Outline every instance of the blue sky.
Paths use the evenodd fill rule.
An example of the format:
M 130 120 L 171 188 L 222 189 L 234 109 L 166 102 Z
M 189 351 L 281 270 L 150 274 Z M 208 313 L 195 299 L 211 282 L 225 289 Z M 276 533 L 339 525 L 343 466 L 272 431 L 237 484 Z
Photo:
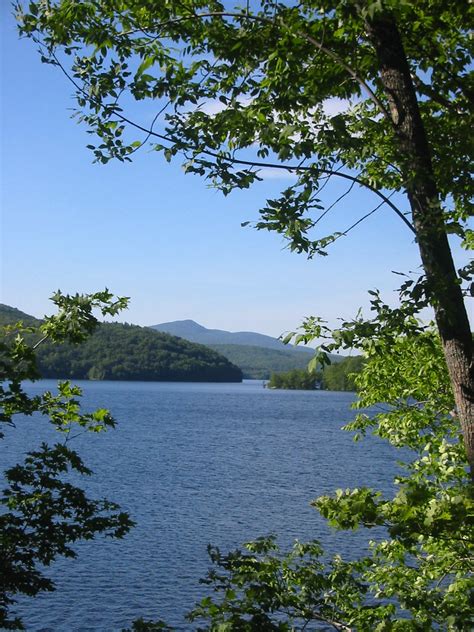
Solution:
M 42 64 L 30 40 L 19 41 L 7 2 L 1 2 L 2 44 L 2 175 L 1 274 L 0 301 L 38 316 L 52 312 L 48 298 L 58 287 L 65 292 L 88 292 L 108 287 L 113 293 L 132 297 L 129 310 L 120 320 L 146 325 L 189 317 L 210 328 L 258 331 L 276 336 L 297 327 L 305 316 L 318 314 L 335 325 L 339 316 L 349 317 L 368 304 L 367 289 L 380 288 L 389 300 L 400 279 L 390 272 L 416 270 L 420 264 L 412 234 L 390 210 L 381 210 L 333 246 L 328 257 L 308 260 L 285 249 L 281 236 L 240 227 L 242 221 L 257 219 L 258 203 L 291 181 L 273 177 L 253 188 L 225 198 L 196 176 L 184 175 L 178 160 L 168 165 L 161 155 L 144 150 L 136 154 L 133 164 L 92 165 L 92 155 L 85 145 L 92 142 L 84 127 L 71 120 L 72 88 L 58 69 Z M 346 228 L 377 203 L 372 196 L 358 191 L 332 213 L 326 230 Z M 336 198 L 341 190 L 335 185 L 328 193 L 328 201 Z

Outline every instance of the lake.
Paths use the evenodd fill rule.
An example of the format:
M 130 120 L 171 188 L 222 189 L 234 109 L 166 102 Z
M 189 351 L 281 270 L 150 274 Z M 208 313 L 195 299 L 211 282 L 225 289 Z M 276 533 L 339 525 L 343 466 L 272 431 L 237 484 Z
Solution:
M 84 408 L 109 407 L 119 423 L 116 430 L 77 438 L 74 446 L 94 472 L 94 477 L 80 481 L 92 497 L 106 497 L 119 503 L 138 524 L 124 540 L 99 539 L 77 545 L 78 559 L 57 561 L 48 572 L 57 584 L 57 591 L 34 599 L 22 598 L 17 608 L 28 630 L 38 632 L 120 631 L 136 618 L 161 618 L 181 631 L 194 629 L 183 617 L 206 592 L 198 581 L 209 567 L 206 549 L 209 542 L 227 550 L 262 535 L 276 533 L 281 544 L 289 548 L 296 537 L 301 540 L 320 539 L 329 552 L 350 556 L 362 550 L 368 534 L 331 531 L 308 502 L 320 495 L 341 488 L 369 485 L 390 490 L 397 456 L 392 447 L 371 437 L 357 443 L 340 427 L 355 416 L 350 407 L 355 394 L 320 391 L 283 391 L 263 389 L 261 381 L 245 381 L 241 384 L 152 383 L 134 382 L 77 382 L 84 390 Z M 1 469 L 20 460 L 22 454 L 45 439 L 50 441 L 57 436 L 43 419 L 18 419 L 16 428 L 8 429 L 1 445 Z M 55 381 L 45 380 L 28 387 L 30 394 L 54 389 Z

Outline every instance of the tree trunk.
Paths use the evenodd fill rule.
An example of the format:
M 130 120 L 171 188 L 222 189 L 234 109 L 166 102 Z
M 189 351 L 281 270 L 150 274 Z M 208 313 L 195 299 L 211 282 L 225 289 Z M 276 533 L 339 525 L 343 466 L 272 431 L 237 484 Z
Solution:
M 428 297 L 434 309 L 436 321 L 443 347 L 451 381 L 472 479 L 474 483 L 474 369 L 471 331 L 460 286 L 447 237 L 437 186 L 432 166 L 430 149 L 426 135 L 400 34 L 394 18 L 388 14 L 381 14 L 366 22 L 368 36 L 375 48 L 379 64 L 380 78 L 387 96 L 395 136 L 403 156 L 402 171 L 409 200 L 420 253 L 426 278 Z

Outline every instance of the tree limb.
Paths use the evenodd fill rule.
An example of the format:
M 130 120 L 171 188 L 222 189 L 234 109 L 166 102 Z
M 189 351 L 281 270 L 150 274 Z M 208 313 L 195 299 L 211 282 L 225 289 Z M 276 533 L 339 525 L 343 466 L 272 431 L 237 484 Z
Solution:
M 287 26 L 283 20 L 279 19 L 279 24 L 291 34 L 297 37 L 301 37 L 316 48 L 327 55 L 343 68 L 367 93 L 370 98 L 387 121 L 392 122 L 389 111 L 388 111 L 367 82 L 362 79 L 355 70 L 333 51 L 317 40 L 303 31 L 293 31 Z M 276 21 L 257 15 L 251 15 L 247 13 L 238 13 L 226 11 L 221 12 L 215 11 L 216 12 L 194 13 L 190 15 L 172 19 L 158 24 L 156 28 L 158 29 L 162 28 L 192 19 L 201 19 L 213 17 L 235 18 L 246 20 L 251 20 L 271 25 L 275 25 Z M 145 29 L 141 28 L 139 30 L 154 40 L 161 36 L 153 36 L 147 33 Z
M 235 158 L 230 156 L 225 158 L 230 164 L 237 165 L 248 166 L 258 168 L 268 168 L 285 170 L 289 172 L 293 172 L 315 170 L 319 173 L 340 177 L 355 183 L 371 191 L 383 200 L 399 217 L 412 232 L 416 234 L 415 229 L 405 216 L 390 199 L 369 183 L 356 176 L 336 170 L 316 167 L 296 165 L 283 165 L 279 163 L 267 163 L 259 161 L 251 161 Z M 54 52 L 50 52 L 55 63 L 74 86 L 88 101 L 105 110 L 105 106 L 86 92 L 74 79 L 67 71 L 59 60 Z M 118 112 L 114 112 L 114 115 L 121 121 L 145 133 L 148 137 L 152 136 L 168 142 L 173 142 L 173 139 L 166 135 L 160 134 L 135 122 Z M 218 153 L 205 149 L 193 148 L 203 154 L 215 158 L 221 158 Z M 41 42 L 36 41 L 42 46 Z

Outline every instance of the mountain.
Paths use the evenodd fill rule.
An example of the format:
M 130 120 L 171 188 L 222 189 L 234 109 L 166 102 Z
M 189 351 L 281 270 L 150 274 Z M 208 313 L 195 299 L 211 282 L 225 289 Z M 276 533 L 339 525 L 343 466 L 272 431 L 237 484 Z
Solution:
M 39 374 L 45 378 L 112 380 L 173 381 L 239 382 L 242 380 L 242 371 L 226 358 L 210 348 L 146 328 L 116 323 L 102 323 L 93 335 L 82 344 L 68 344 L 54 345 L 47 342 L 38 347 L 37 354 Z M 29 325 L 38 325 L 41 321 L 9 306 L 0 305 L 0 324 L 11 324 L 20 320 Z M 31 338 L 35 334 L 26 334 Z
M 213 345 L 208 346 L 224 356 L 231 362 L 241 369 L 244 378 L 253 379 L 269 379 L 272 373 L 279 372 L 285 372 L 295 369 L 306 369 L 311 355 L 304 353 L 299 353 L 294 349 L 272 349 L 263 347 L 246 345 Z
M 151 326 L 152 329 L 184 338 L 189 341 L 207 345 L 245 345 L 283 351 L 292 350 L 304 354 L 308 356 L 313 353 L 312 349 L 290 345 L 285 345 L 279 340 L 270 336 L 254 332 L 232 332 L 216 329 L 208 329 L 192 320 L 179 320 Z
M 16 308 L 0 303 L 0 326 L 11 324 L 22 321 L 24 325 L 32 325 L 39 324 L 40 320 L 21 311 Z
M 222 354 L 231 362 L 241 368 L 244 378 L 259 379 L 269 379 L 273 372 L 285 372 L 295 369 L 305 369 L 314 353 L 313 349 L 284 344 L 279 340 L 270 336 L 254 332 L 232 332 L 215 329 L 208 329 L 192 320 L 179 320 L 155 325 L 150 328 L 174 335 L 190 341 L 206 345 Z M 337 363 L 345 358 L 330 353 L 331 362 Z

